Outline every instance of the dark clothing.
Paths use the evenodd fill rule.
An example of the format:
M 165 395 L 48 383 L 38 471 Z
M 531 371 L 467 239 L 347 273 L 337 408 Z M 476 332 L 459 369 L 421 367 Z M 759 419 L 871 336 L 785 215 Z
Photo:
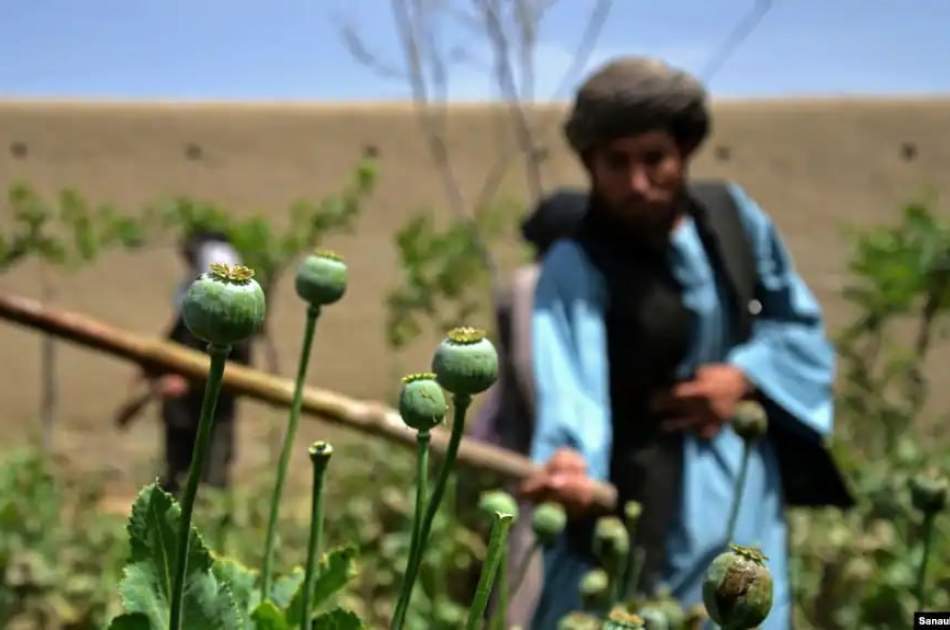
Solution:
M 162 403 L 162 418 L 164 426 L 166 469 L 161 483 L 168 492 L 176 493 L 189 470 L 193 447 L 196 439 L 204 393 L 204 380 L 190 380 L 188 392 L 178 398 L 165 398 Z M 201 480 L 216 487 L 226 487 L 229 483 L 229 467 L 234 455 L 234 422 L 236 407 L 236 396 L 222 388 L 217 402 L 208 463 Z M 180 316 L 166 338 L 190 348 L 206 352 L 207 343 L 193 336 Z M 247 365 L 251 362 L 250 342 L 246 341 L 234 346 L 228 360 Z

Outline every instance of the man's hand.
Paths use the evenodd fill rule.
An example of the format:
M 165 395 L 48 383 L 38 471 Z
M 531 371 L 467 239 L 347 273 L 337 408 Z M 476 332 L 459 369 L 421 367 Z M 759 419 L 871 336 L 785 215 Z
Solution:
M 582 455 L 573 449 L 564 448 L 557 451 L 545 465 L 541 471 L 523 482 L 520 491 L 523 496 L 535 502 L 556 501 L 562 504 L 568 514 L 572 517 L 582 516 L 590 511 L 593 505 L 593 482 L 587 475 L 587 467 Z
M 157 393 L 163 398 L 177 398 L 185 395 L 188 391 L 188 383 L 187 379 L 180 375 L 174 374 L 166 374 L 159 379 L 156 385 Z
M 692 430 L 705 439 L 711 439 L 717 434 L 723 425 L 731 420 L 734 415 L 737 404 L 753 390 L 751 384 L 739 368 L 726 364 L 710 364 L 699 368 L 694 380 L 683 382 L 656 397 L 653 402 L 654 411 L 666 414 L 669 418 L 661 426 L 667 431 Z

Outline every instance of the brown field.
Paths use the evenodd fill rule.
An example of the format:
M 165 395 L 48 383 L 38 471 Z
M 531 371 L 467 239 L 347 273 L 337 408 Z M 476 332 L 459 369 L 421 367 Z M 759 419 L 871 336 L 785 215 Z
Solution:
M 73 186 L 89 199 L 133 209 L 163 196 L 185 194 L 213 200 L 242 212 L 265 211 L 278 218 L 293 200 L 335 192 L 366 146 L 378 148 L 381 180 L 354 236 L 336 237 L 327 243 L 345 255 L 351 268 L 351 288 L 343 303 L 326 311 L 318 330 L 309 382 L 357 397 L 383 398 L 394 392 L 399 374 L 427 367 L 431 338 L 397 355 L 386 351 L 383 296 L 396 280 L 393 232 L 415 209 L 442 206 L 442 192 L 409 105 L 139 104 L 0 102 L 0 187 L 24 179 L 48 194 Z M 823 301 L 833 331 L 848 315 L 839 294 L 844 282 L 845 243 L 840 228 L 892 220 L 901 204 L 931 189 L 945 199 L 950 189 L 950 100 L 836 100 L 715 103 L 715 131 L 695 165 L 695 175 L 733 178 L 746 187 L 778 223 L 803 275 Z M 123 435 L 111 428 L 109 416 L 126 394 L 132 366 L 59 343 L 60 422 L 56 438 L 59 452 L 74 465 L 108 471 L 118 483 L 138 482 L 152 475 L 152 458 L 159 456 L 159 431 L 153 412 Z M 55 303 L 146 334 L 156 333 L 168 324 L 170 299 L 182 271 L 173 249 L 167 246 L 132 255 L 110 254 L 88 271 L 54 275 Z M 39 337 L 30 331 L 0 322 L 2 437 L 12 443 L 26 438 L 34 426 L 39 389 Z M 466 195 L 473 197 L 507 138 L 503 109 L 460 105 L 451 109 L 449 145 Z M 562 109 L 554 106 L 534 111 L 550 152 L 544 166 L 546 186 L 583 183 L 583 175 L 557 132 Z M 304 313 L 288 282 L 270 297 L 284 375 L 292 375 Z M 245 472 L 267 457 L 266 427 L 273 413 L 258 405 L 244 404 L 239 464 Z M 38 296 L 41 269 L 31 262 L 0 278 L 0 290 Z M 522 196 L 520 172 L 510 171 L 500 194 Z M 301 443 L 326 431 L 313 422 L 305 428 Z M 188 144 L 201 146 L 201 159 L 186 158 Z M 25 143 L 26 155 L 14 155 L 13 143 Z

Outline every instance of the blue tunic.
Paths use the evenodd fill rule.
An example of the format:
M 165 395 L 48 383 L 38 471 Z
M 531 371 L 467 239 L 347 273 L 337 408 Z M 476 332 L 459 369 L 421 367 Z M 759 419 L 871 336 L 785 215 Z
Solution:
M 834 353 L 826 337 L 820 306 L 799 275 L 771 220 L 739 186 L 729 184 L 739 207 L 742 224 L 752 243 L 760 284 L 758 295 L 762 308 L 745 343 L 733 345 L 735 330 L 722 280 L 715 276 L 692 219 L 684 219 L 670 235 L 669 264 L 684 288 L 683 302 L 695 315 L 688 354 L 678 369 L 683 377 L 705 363 L 724 362 L 740 367 L 748 379 L 783 412 L 769 421 L 787 423 L 791 428 L 827 436 L 833 427 L 832 385 L 834 376 Z M 533 365 L 537 380 L 537 423 L 531 457 L 541 464 L 562 446 L 577 449 L 585 458 L 592 478 L 607 480 L 611 449 L 611 427 L 605 317 L 607 294 L 604 279 L 575 241 L 557 242 L 545 259 L 537 286 L 533 316 Z M 676 521 L 668 533 L 665 583 L 685 607 L 702 601 L 701 582 L 706 566 L 721 549 L 742 453 L 742 440 L 728 426 L 709 442 L 688 433 L 685 438 L 682 500 Z M 788 578 L 787 531 L 778 461 L 768 441 L 762 441 L 752 453 L 734 537 L 738 544 L 761 547 L 774 577 L 774 605 L 762 630 L 787 630 L 790 622 L 790 587 Z M 545 556 L 545 586 L 534 627 L 552 629 L 563 614 L 579 607 L 578 582 L 588 565 L 559 545 Z

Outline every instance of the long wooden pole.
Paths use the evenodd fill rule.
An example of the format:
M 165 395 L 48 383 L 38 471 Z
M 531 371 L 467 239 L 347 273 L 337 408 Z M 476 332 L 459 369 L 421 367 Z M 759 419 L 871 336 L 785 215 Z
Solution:
M 9 294 L 0 294 L 0 317 L 65 339 L 69 341 L 149 367 L 169 370 L 200 380 L 206 378 L 209 361 L 207 355 L 174 343 L 132 333 L 80 314 L 46 306 L 33 299 Z M 393 441 L 409 448 L 417 446 L 415 432 L 405 426 L 396 410 L 377 402 L 356 400 L 329 390 L 307 386 L 303 393 L 302 412 L 329 422 Z M 278 406 L 290 407 L 293 395 L 293 381 L 230 362 L 224 372 L 223 387 L 229 391 Z M 492 472 L 512 480 L 525 479 L 540 470 L 531 460 L 514 452 L 470 439 L 463 439 L 458 455 L 458 461 L 465 466 Z M 616 503 L 616 491 L 611 485 L 597 482 L 594 489 L 595 504 L 604 509 L 613 509 Z M 448 442 L 448 432 L 443 430 L 432 431 L 432 448 L 443 454 Z

